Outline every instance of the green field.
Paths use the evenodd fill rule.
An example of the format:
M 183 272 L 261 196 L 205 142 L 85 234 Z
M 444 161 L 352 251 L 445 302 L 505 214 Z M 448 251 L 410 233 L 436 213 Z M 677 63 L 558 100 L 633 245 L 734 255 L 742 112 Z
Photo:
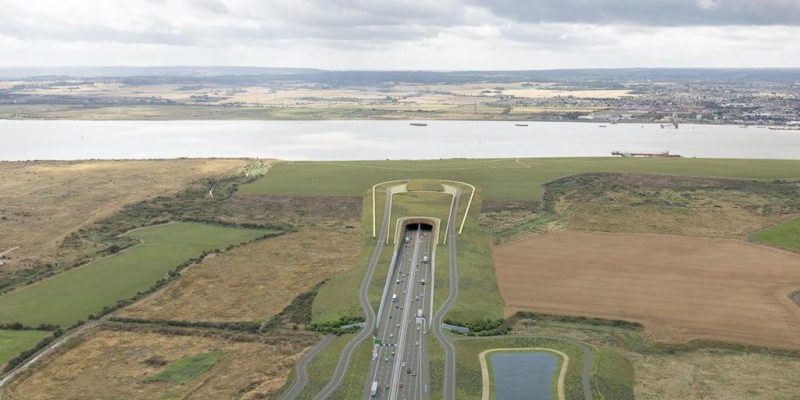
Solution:
M 184 385 L 191 382 L 214 366 L 221 356 L 219 350 L 207 353 L 199 354 L 177 360 L 167 365 L 165 369 L 157 374 L 147 379 L 147 381 L 158 382 L 168 382 L 176 384 Z
M 752 236 L 753 240 L 785 249 L 796 251 L 800 251 L 800 217 L 768 228 L 758 232 Z
M 331 395 L 329 399 L 334 400 L 348 400 L 361 398 L 365 390 L 366 376 L 367 378 L 372 352 L 372 341 L 368 339 L 363 342 L 354 350 L 349 366 L 338 390 Z
M 119 300 L 128 298 L 151 287 L 169 271 L 191 258 L 199 255 L 205 250 L 223 248 L 229 245 L 252 240 L 268 233 L 263 230 L 241 229 L 194 223 L 176 223 L 149 227 L 130 232 L 129 236 L 140 239 L 142 243 L 126 251 L 59 274 L 55 276 L 0 296 L 0 322 L 7 323 L 19 322 L 30 327 L 45 323 L 68 326 L 90 315 L 100 313 L 104 306 L 115 304 Z
M 23 351 L 31 348 L 43 338 L 51 334 L 52 332 L 31 330 L 0 330 L 0 370 L 4 366 L 6 362 L 13 358 Z
M 317 195 L 360 196 L 375 183 L 392 180 L 413 178 L 448 179 L 467 182 L 483 189 L 485 199 L 497 199 L 537 201 L 541 198 L 541 184 L 557 178 L 585 172 L 610 172 L 699 176 L 711 176 L 760 179 L 800 178 L 800 161 L 788 160 L 700 159 L 691 158 L 661 159 L 609 158 L 542 158 L 520 159 L 466 159 L 411 161 L 300 162 L 282 162 L 275 165 L 268 174 L 256 181 L 241 187 L 241 194 Z

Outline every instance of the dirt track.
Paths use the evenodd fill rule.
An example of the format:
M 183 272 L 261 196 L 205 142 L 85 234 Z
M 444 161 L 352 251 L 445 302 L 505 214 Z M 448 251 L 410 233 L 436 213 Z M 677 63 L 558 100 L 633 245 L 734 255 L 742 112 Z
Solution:
M 656 340 L 667 342 L 684 342 L 696 339 L 708 339 L 765 346 L 800 349 L 800 309 L 788 296 L 800 287 L 800 255 L 736 240 L 695 238 L 663 235 L 652 235 L 593 233 L 567 231 L 534 237 L 495 247 L 493 251 L 500 288 L 507 305 L 506 314 L 522 310 L 556 314 L 589 316 L 636 321 L 643 324 Z

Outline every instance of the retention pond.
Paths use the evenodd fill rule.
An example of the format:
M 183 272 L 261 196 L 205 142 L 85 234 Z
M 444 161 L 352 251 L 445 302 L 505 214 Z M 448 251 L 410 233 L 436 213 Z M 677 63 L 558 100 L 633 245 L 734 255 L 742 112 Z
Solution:
M 559 364 L 559 355 L 547 352 L 533 351 L 501 352 L 490 353 L 488 358 L 491 366 L 494 400 L 553 400 L 553 385 L 556 384 L 555 379 Z

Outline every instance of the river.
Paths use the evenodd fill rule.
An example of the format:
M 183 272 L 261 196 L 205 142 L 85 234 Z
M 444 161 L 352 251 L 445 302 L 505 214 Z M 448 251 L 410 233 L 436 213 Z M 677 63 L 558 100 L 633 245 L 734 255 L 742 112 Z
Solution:
M 800 159 L 800 131 L 784 131 L 725 125 L 681 125 L 679 129 L 663 128 L 657 124 L 608 124 L 569 122 L 529 122 L 523 127 L 507 121 L 427 121 L 428 126 L 411 126 L 408 121 L 138 121 L 0 120 L 0 160 L 70 159 L 124 159 L 195 157 L 253 157 L 297 160 L 431 159 L 467 157 L 474 158 L 519 157 L 607 156 L 614 150 L 626 152 L 668 152 L 690 157 Z

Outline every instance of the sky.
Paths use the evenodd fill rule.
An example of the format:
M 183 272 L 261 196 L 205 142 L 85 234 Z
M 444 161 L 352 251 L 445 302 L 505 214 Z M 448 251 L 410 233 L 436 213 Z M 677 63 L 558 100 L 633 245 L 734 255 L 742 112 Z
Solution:
M 215 66 L 309 67 L 326 69 L 469 70 L 654 67 L 800 67 L 800 0 L 290 0 L 0 0 L 0 67 L 73 66 Z

